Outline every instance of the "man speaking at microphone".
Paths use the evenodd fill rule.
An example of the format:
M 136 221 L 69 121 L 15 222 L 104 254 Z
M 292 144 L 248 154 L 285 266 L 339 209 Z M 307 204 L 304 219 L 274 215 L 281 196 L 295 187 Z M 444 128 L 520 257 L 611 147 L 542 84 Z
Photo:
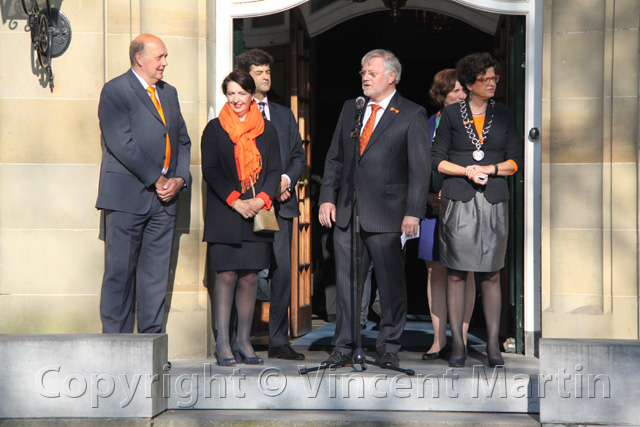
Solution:
M 392 52 L 376 48 L 361 59 L 362 88 L 366 98 L 363 107 L 359 144 L 356 150 L 352 136 L 359 113 L 357 100 L 345 101 L 327 156 L 320 196 L 319 220 L 324 227 L 331 227 L 335 222 L 334 235 L 338 300 L 336 329 L 332 344 L 335 350 L 323 365 L 344 364 L 351 361 L 354 349 L 356 328 L 353 310 L 359 310 L 360 304 L 352 301 L 352 287 L 355 286 L 355 243 L 352 238 L 354 219 L 356 156 L 359 156 L 358 201 L 361 247 L 360 277 L 364 278 L 372 261 L 378 285 L 382 313 L 376 348 L 381 363 L 399 367 L 400 337 L 405 327 L 407 310 L 406 280 L 404 268 L 405 257 L 401 242 L 401 235 L 411 238 L 417 236 L 420 220 L 424 217 L 430 177 L 430 152 L 428 119 L 424 108 L 402 97 L 395 89 L 401 78 L 401 64 Z M 355 319 L 359 323 L 359 314 Z

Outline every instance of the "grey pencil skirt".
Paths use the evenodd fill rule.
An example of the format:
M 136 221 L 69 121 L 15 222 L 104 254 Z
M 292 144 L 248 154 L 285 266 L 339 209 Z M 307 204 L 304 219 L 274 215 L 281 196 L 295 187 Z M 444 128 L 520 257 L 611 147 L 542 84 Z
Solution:
M 446 267 L 463 271 L 486 272 L 497 271 L 504 267 L 508 235 L 508 202 L 493 204 L 487 201 L 482 192 L 476 192 L 474 198 L 467 202 L 458 201 L 442 198 L 440 208 L 440 263 Z

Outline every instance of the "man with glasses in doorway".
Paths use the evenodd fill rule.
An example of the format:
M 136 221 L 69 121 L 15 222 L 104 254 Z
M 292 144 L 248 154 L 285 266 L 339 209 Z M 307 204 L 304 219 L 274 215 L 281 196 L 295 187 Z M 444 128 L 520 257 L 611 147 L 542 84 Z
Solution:
M 320 196 L 319 220 L 324 227 L 333 227 L 338 303 L 336 330 L 333 340 L 334 351 L 323 365 L 344 365 L 352 361 L 358 325 L 354 325 L 354 309 L 360 310 L 360 304 L 354 304 L 351 287 L 356 286 L 353 264 L 355 252 L 352 231 L 354 223 L 356 160 L 358 160 L 358 205 L 361 248 L 360 278 L 364 277 L 372 260 L 378 285 L 382 313 L 376 347 L 380 363 L 399 367 L 400 336 L 405 328 L 407 309 L 406 279 L 404 270 L 405 256 L 401 242 L 401 235 L 412 238 L 417 236 L 420 220 L 424 218 L 430 177 L 430 147 L 427 115 L 424 108 L 402 97 L 396 90 L 401 74 L 401 64 L 392 52 L 376 48 L 361 59 L 361 83 L 366 99 L 362 99 L 362 125 L 358 147 L 354 146 L 353 132 L 358 114 L 359 99 L 345 101 L 326 159 Z
M 270 283 L 269 344 L 268 357 L 295 360 L 302 360 L 306 357 L 292 348 L 289 341 L 289 309 L 291 297 L 291 242 L 293 230 L 293 218 L 300 216 L 295 189 L 295 185 L 306 167 L 306 161 L 298 126 L 292 110 L 268 100 L 267 94 L 271 88 L 271 71 L 274 62 L 271 54 L 259 49 L 252 49 L 243 53 L 237 58 L 238 68 L 250 73 L 256 84 L 256 92 L 254 97 L 265 120 L 269 120 L 276 128 L 280 145 L 280 152 L 283 169 L 280 186 L 276 198 L 275 208 L 280 231 L 276 232 L 274 238 L 271 266 L 269 271 Z

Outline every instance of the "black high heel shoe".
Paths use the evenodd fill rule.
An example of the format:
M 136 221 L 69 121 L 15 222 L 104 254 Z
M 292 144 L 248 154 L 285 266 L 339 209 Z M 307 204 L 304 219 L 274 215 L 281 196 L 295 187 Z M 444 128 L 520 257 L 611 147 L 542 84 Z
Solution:
M 461 357 L 454 357 L 453 354 L 460 354 L 460 352 L 454 351 L 454 347 L 451 347 L 451 351 L 450 356 L 448 362 L 448 366 L 451 367 L 457 367 L 461 368 L 465 366 L 466 358 L 466 346 L 464 347 L 465 351 L 463 352 Z
M 263 358 L 257 356 L 247 357 L 242 351 L 239 347 L 234 347 L 233 350 L 236 360 L 242 363 L 249 365 L 262 365 L 265 363 L 264 362 Z
M 489 356 L 488 345 L 485 349 L 488 359 L 488 366 L 493 368 L 494 367 L 501 366 L 503 367 L 505 363 L 503 358 L 500 354 L 500 357 L 496 358 L 492 358 Z
M 217 350 L 214 350 L 214 355 L 216 359 L 216 364 L 220 366 L 231 367 L 232 367 L 236 366 L 237 362 L 235 357 L 227 358 L 222 358 L 218 356 Z
M 457 367 L 461 368 L 465 366 L 466 360 L 466 356 L 464 357 L 459 358 L 455 358 L 453 357 L 449 358 L 448 365 L 450 367 Z

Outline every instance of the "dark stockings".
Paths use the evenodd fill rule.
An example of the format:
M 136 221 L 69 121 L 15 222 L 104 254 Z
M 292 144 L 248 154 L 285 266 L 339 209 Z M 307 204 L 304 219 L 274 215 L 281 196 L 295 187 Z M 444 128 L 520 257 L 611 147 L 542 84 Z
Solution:
M 449 321 L 452 335 L 452 343 L 451 358 L 465 358 L 465 348 L 463 336 L 463 330 L 464 312 L 466 301 L 465 285 L 468 272 L 449 268 L 447 274 L 447 304 Z M 499 271 L 479 274 L 482 288 L 482 300 L 487 332 L 487 350 L 489 358 L 497 358 L 501 357 L 499 345 L 499 335 L 501 300 L 501 293 L 499 279 Z
M 482 289 L 482 301 L 487 333 L 487 354 L 489 358 L 497 359 L 501 357 L 499 341 L 499 334 L 501 311 L 501 292 L 499 278 L 499 271 L 494 272 L 480 273 L 480 277 Z
M 216 340 L 216 352 L 220 358 L 232 358 L 233 354 L 230 345 L 229 327 L 232 304 L 235 295 L 238 316 L 236 346 L 240 348 L 247 357 L 254 357 L 255 353 L 250 342 L 250 335 L 257 290 L 257 271 L 240 270 L 242 271 L 218 271 L 214 287 L 214 307 L 217 333 Z
M 465 302 L 465 288 L 467 272 L 456 270 L 449 268 L 447 274 L 447 305 L 448 315 L 452 336 L 452 345 L 450 357 L 458 359 L 465 357 L 465 348 L 463 336 L 463 323 Z

